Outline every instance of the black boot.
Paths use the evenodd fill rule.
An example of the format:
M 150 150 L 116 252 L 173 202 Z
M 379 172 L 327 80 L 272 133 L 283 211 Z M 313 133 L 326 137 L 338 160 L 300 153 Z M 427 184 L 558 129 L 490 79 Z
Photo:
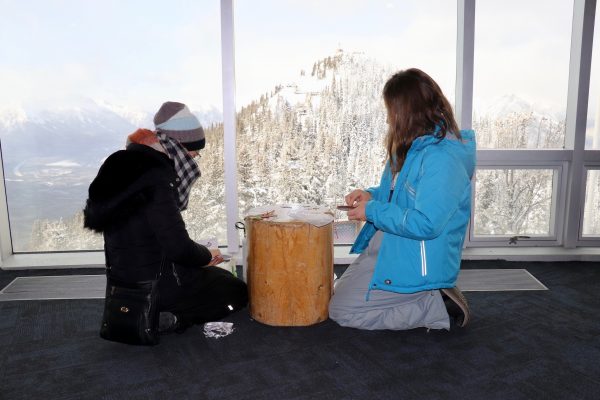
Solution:
M 170 312 L 160 312 L 159 317 L 159 334 L 164 335 L 169 334 L 174 332 L 180 334 L 184 332 L 191 324 L 186 323 L 183 319 L 177 316 Z

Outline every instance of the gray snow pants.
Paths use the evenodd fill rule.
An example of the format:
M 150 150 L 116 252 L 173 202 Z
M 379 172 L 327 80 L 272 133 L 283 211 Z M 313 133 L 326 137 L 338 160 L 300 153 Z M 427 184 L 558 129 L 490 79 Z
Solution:
M 394 330 L 404 330 L 421 327 L 433 329 L 450 329 L 449 316 L 439 290 L 431 290 L 409 294 L 405 294 L 379 290 L 371 290 L 368 302 L 366 296 L 371 278 L 373 274 L 379 248 L 383 234 L 379 230 L 371 240 L 368 247 L 346 270 L 340 278 L 336 280 L 334 293 L 329 305 L 329 317 L 342 326 L 371 330 L 387 329 Z

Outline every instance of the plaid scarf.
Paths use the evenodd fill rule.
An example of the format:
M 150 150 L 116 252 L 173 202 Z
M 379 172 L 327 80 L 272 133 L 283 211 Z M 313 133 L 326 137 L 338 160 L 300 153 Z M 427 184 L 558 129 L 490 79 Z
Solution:
M 175 171 L 179 179 L 178 190 L 178 197 L 177 201 L 179 209 L 182 211 L 187 208 L 189 197 L 193 183 L 201 176 L 200 170 L 198 165 L 183 146 L 177 141 L 169 137 L 165 134 L 159 131 L 155 132 L 147 129 L 139 129 L 127 137 L 127 144 L 132 143 L 143 144 L 167 155 L 174 163 Z
M 157 130 L 156 135 L 159 141 L 165 149 L 169 157 L 174 163 L 176 173 L 179 177 L 178 194 L 178 205 L 180 210 L 182 211 L 186 209 L 188 204 L 189 198 L 193 184 L 201 175 L 199 167 L 192 157 L 190 156 L 188 152 L 180 143 Z

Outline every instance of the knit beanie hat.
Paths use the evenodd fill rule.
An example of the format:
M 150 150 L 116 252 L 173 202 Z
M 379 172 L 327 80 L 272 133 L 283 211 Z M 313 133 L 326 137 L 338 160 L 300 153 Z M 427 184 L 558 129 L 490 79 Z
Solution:
M 205 147 L 205 137 L 203 129 L 197 118 L 193 115 L 185 104 L 170 101 L 162 104 L 162 105 L 154 117 L 154 123 L 157 130 L 176 140 L 189 151 L 196 151 Z

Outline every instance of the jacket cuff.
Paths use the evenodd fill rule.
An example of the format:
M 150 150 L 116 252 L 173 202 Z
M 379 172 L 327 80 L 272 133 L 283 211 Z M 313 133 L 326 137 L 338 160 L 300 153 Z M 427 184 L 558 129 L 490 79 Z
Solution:
M 365 215 L 368 222 L 374 223 L 373 219 L 374 215 L 374 207 L 376 207 L 375 200 L 371 200 L 369 201 L 368 201 L 365 207 Z
M 205 246 L 198 243 L 194 241 L 195 246 L 201 254 L 201 258 L 202 257 L 208 261 L 202 262 L 202 265 L 206 265 L 210 262 L 212 258 L 212 254 L 209 249 Z

